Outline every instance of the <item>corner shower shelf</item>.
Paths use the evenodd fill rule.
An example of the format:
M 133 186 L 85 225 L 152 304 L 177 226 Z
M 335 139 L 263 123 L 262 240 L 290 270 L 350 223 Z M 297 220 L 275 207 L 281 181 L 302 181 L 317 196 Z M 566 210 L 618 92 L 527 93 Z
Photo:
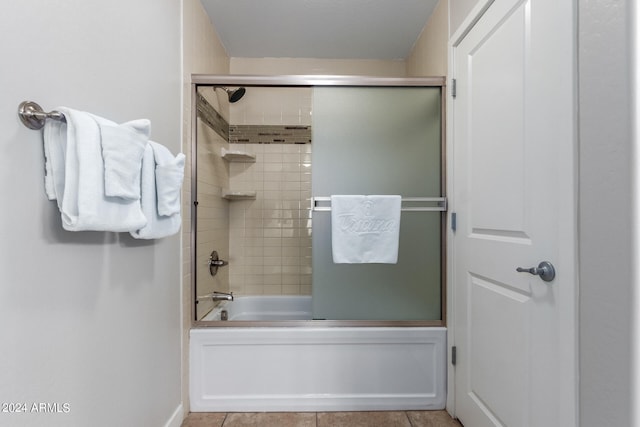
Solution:
M 222 191 L 222 198 L 232 201 L 235 200 L 255 200 L 257 195 L 257 191 Z
M 239 150 L 227 150 L 223 147 L 221 150 L 221 157 L 226 160 L 230 162 L 252 163 L 256 162 L 256 158 L 255 154 L 250 153 Z

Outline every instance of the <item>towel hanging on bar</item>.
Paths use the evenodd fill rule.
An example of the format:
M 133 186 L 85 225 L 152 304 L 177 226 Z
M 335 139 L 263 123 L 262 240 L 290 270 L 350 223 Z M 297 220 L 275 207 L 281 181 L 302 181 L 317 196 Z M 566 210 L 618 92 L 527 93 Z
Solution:
M 36 102 L 24 101 L 19 105 L 18 114 L 23 124 L 30 129 L 44 129 L 45 175 L 45 191 L 49 200 L 56 200 L 60 210 L 64 229 L 71 231 L 93 230 L 98 231 L 129 232 L 134 238 L 153 239 L 169 236 L 179 231 L 181 224 L 180 194 L 184 175 L 184 154 L 173 155 L 166 147 L 149 140 L 149 120 L 141 119 L 119 124 L 90 113 L 59 107 L 59 111 L 44 112 Z M 148 159 L 143 165 L 143 157 Z
M 331 212 L 331 231 L 333 263 L 350 264 L 373 263 L 396 264 L 398 257 L 401 199 L 400 195 L 331 195 L 331 201 L 333 208 Z

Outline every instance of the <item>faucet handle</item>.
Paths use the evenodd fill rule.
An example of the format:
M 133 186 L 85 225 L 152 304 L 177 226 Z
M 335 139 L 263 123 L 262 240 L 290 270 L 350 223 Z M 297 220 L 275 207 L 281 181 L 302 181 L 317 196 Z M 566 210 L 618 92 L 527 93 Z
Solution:
M 228 261 L 223 260 L 219 259 L 218 253 L 215 250 L 211 252 L 208 262 L 209 269 L 211 276 L 215 276 L 217 273 L 218 268 L 221 267 L 228 265 Z

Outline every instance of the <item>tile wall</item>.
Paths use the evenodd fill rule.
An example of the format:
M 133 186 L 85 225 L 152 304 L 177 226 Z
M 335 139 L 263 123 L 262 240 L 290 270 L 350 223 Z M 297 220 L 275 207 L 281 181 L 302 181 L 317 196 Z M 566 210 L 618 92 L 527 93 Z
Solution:
M 246 124 L 229 124 L 224 116 L 218 113 L 220 107 L 216 93 L 204 87 L 198 101 L 198 251 L 197 268 L 198 294 L 230 290 L 239 295 L 294 295 L 311 293 L 311 234 L 310 211 L 311 187 L 311 130 L 310 121 L 311 89 L 285 88 L 254 88 L 248 88 L 249 96 L 241 101 L 256 103 L 237 109 L 225 102 L 228 112 Z M 208 274 L 207 259 L 214 248 L 230 265 L 220 270 L 214 278 Z M 248 163 L 222 159 L 222 149 L 255 155 L 255 161 Z M 253 193 L 256 197 L 249 200 L 229 200 L 223 196 L 228 193 Z M 199 315 L 211 308 L 205 300 L 198 308 Z
M 238 294 L 249 295 L 311 294 L 311 228 L 310 209 L 311 187 L 311 144 L 291 144 L 274 143 L 270 144 L 230 144 L 231 149 L 243 150 L 256 154 L 256 163 L 230 163 L 230 183 L 232 191 L 257 191 L 256 200 L 229 201 L 230 232 L 230 289 Z
M 212 251 L 216 249 L 220 258 L 226 260 L 229 255 L 229 215 L 228 202 L 221 197 L 224 189 L 229 188 L 229 165 L 221 157 L 221 150 L 229 146 L 226 138 L 207 124 L 199 116 L 198 121 L 198 140 L 197 161 L 198 165 L 197 186 L 198 191 L 197 243 L 196 274 L 198 295 L 203 295 L 216 291 L 227 292 L 229 288 L 229 270 L 225 268 L 220 268 L 215 276 L 209 275 L 208 260 Z M 210 300 L 204 300 L 197 304 L 198 318 L 200 318 L 213 308 L 214 302 Z
M 230 105 L 230 115 L 229 124 L 234 125 L 311 125 L 312 88 L 282 87 L 248 87 L 242 99 Z
M 230 191 L 256 191 L 256 200 L 229 201 L 230 232 L 230 290 L 243 295 L 278 295 L 311 294 L 311 228 L 310 209 L 311 187 L 311 88 L 257 88 L 248 88 L 244 98 L 230 106 L 230 149 L 246 151 L 256 155 L 256 163 L 230 163 Z

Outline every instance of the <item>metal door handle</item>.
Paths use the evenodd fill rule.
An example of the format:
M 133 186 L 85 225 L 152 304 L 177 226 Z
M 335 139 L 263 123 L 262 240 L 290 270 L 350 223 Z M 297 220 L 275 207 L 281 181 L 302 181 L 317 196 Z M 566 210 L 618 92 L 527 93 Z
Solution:
M 515 270 L 518 272 L 527 272 L 533 275 L 538 275 L 543 281 L 548 282 L 552 281 L 555 277 L 555 268 L 551 263 L 547 261 L 542 261 L 544 262 L 539 263 L 538 267 L 526 268 L 519 267 Z

